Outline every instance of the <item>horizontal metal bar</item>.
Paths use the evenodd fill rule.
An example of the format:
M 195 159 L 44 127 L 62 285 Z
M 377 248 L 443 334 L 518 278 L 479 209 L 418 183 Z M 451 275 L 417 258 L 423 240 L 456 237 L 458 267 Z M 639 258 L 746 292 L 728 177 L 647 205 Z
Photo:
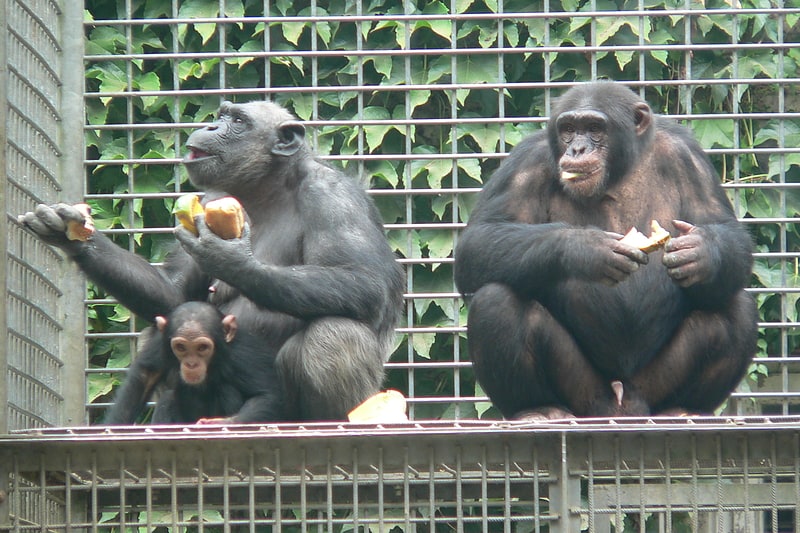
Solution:
M 94 62 L 186 60 L 253 58 L 258 59 L 294 57 L 316 59 L 346 57 L 391 57 L 407 55 L 415 57 L 428 56 L 504 55 L 577 54 L 596 53 L 611 51 L 615 53 L 624 52 L 675 51 L 681 52 L 690 51 L 695 52 L 707 50 L 718 51 L 733 50 L 739 52 L 745 52 L 749 50 L 768 50 L 773 51 L 790 50 L 797 47 L 797 43 L 787 42 L 737 43 L 707 43 L 632 45 L 613 44 L 588 46 L 557 46 L 509 47 L 425 48 L 391 49 L 296 50 L 258 51 L 235 52 L 231 51 L 203 52 L 144 53 L 104 55 L 88 55 L 83 59 L 90 63 Z
M 353 91 L 358 92 L 404 92 L 424 90 L 429 91 L 483 90 L 532 89 L 557 89 L 562 90 L 573 86 L 575 82 L 526 82 L 444 83 L 426 84 L 368 85 L 340 85 L 333 88 L 329 86 L 283 86 L 256 88 L 228 88 L 182 89 L 151 91 L 129 91 L 85 92 L 84 98 L 125 98 L 151 96 L 203 96 L 207 97 L 216 96 L 260 94 L 324 93 Z M 798 78 L 758 78 L 748 79 L 730 78 L 720 79 L 708 79 L 686 80 L 685 79 L 669 80 L 619 81 L 631 87 L 682 87 L 732 85 L 788 85 L 793 86 L 798 84 Z
M 715 16 L 728 17 L 742 15 L 768 14 L 778 16 L 783 16 L 800 13 L 800 9 L 790 8 L 725 8 L 721 9 L 680 9 L 658 10 L 617 10 L 572 12 L 515 12 L 493 13 L 403 14 L 322 15 L 304 16 L 220 17 L 192 18 L 192 19 L 178 18 L 99 19 L 84 22 L 86 27 L 110 26 L 174 25 L 179 24 L 232 24 L 255 23 L 273 24 L 300 23 L 306 22 L 318 24 L 328 22 L 349 22 L 358 23 L 367 22 L 468 21 L 501 21 L 539 19 L 609 18 L 641 18 Z
M 387 119 L 383 120 L 355 118 L 344 120 L 304 120 L 305 125 L 316 128 L 345 126 L 349 127 L 390 126 L 458 126 L 469 124 L 494 124 L 498 125 L 513 124 L 539 123 L 543 124 L 548 121 L 548 117 L 530 117 L 506 115 L 501 117 L 467 117 L 435 118 Z M 706 120 L 795 120 L 800 119 L 800 112 L 750 113 L 730 113 L 668 114 L 661 114 L 662 117 L 679 121 Z M 195 123 L 118 123 L 97 125 L 93 124 L 88 124 L 83 128 L 88 131 L 110 131 L 196 129 L 208 126 L 212 122 L 197 122 Z M 799 79 L 796 85 L 800 85 Z

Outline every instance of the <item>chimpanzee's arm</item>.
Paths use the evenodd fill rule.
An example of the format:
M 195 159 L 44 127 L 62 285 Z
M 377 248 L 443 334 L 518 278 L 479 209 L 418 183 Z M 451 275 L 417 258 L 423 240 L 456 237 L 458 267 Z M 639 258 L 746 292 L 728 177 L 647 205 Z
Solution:
M 694 140 L 686 129 L 669 123 L 664 126 L 668 133 L 668 139 L 660 142 L 661 151 L 657 157 L 664 157 L 673 168 L 670 179 L 680 187 L 680 210 L 673 224 L 673 238 L 667 243 L 663 262 L 674 282 L 683 288 L 686 295 L 696 307 L 704 308 L 728 305 L 728 299 L 749 284 L 752 270 L 752 239 L 743 225 L 738 222 L 729 200 L 719 185 L 719 178 L 710 161 L 698 143 Z
M 324 180 L 309 176 L 304 178 L 314 184 L 298 191 L 298 214 L 285 217 L 282 223 L 299 225 L 303 230 L 302 249 L 303 264 L 287 266 L 268 264 L 253 255 L 252 249 L 258 249 L 258 243 L 250 244 L 251 233 L 247 227 L 242 239 L 222 240 L 209 231 L 202 218 L 198 217 L 199 239 L 179 227 L 175 235 L 205 272 L 235 287 L 252 301 L 266 308 L 303 318 L 313 318 L 321 316 L 342 316 L 379 324 L 385 323 L 389 314 L 396 315 L 402 290 L 402 273 L 387 243 L 373 206 L 356 186 L 345 182 L 344 176 Z M 327 169 L 319 172 L 333 172 Z
M 204 276 L 192 259 L 177 245 L 163 269 L 152 266 L 145 259 L 118 246 L 100 232 L 93 232 L 86 241 L 69 240 L 65 235 L 67 222 L 82 217 L 73 206 L 66 204 L 56 204 L 52 206 L 38 205 L 35 211 L 20 216 L 20 222 L 48 243 L 61 249 L 74 261 L 89 278 L 113 295 L 124 305 L 140 317 L 153 321 L 155 316 L 168 314 L 174 307 L 189 299 L 204 299 L 209 279 Z
M 618 243 L 619 237 L 597 228 L 572 226 L 561 222 L 547 222 L 545 200 L 537 195 L 529 199 L 526 208 L 544 214 L 542 223 L 520 222 L 510 206 L 517 205 L 519 192 L 512 189 L 511 183 L 518 179 L 518 167 L 501 167 L 484 189 L 479 202 L 472 214 L 467 228 L 461 234 L 455 254 L 454 276 L 457 285 L 463 294 L 470 294 L 489 283 L 499 283 L 509 286 L 518 294 L 535 298 L 558 281 L 571 277 L 611 284 L 620 282 L 648 260 L 646 253 Z M 528 176 L 527 179 L 548 179 Z

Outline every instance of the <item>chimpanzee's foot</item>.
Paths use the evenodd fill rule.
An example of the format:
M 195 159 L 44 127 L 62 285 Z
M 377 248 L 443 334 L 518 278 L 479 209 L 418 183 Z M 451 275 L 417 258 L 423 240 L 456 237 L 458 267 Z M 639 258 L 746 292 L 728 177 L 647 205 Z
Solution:
M 517 421 L 538 422 L 544 422 L 553 420 L 568 419 L 573 419 L 577 417 L 574 414 L 563 408 L 555 406 L 547 406 L 520 411 L 513 415 L 509 420 Z

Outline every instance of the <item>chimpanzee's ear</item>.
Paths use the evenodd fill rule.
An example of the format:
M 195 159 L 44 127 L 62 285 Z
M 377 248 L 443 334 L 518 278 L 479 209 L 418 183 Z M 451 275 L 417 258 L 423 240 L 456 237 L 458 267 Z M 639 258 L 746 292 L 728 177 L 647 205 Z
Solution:
M 155 321 L 157 329 L 161 332 L 165 332 L 164 331 L 167 325 L 167 321 L 166 317 L 160 315 L 155 317 Z
M 222 321 L 223 328 L 225 335 L 225 342 L 230 343 L 235 337 L 238 326 L 234 315 L 225 315 Z
M 652 120 L 652 111 L 648 104 L 641 102 L 636 105 L 634 112 L 634 120 L 636 127 L 636 134 L 641 135 L 647 131 L 651 124 Z
M 272 153 L 276 155 L 287 156 L 294 155 L 303 145 L 305 141 L 305 128 L 303 124 L 299 122 L 290 121 L 282 124 L 278 127 L 278 140 L 272 148 Z

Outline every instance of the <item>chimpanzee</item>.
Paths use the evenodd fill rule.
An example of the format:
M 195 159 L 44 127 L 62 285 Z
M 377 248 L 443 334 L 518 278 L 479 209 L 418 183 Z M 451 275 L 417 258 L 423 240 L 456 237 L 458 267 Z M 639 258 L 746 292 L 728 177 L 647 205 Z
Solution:
M 274 367 L 274 354 L 262 352 L 259 339 L 238 328 L 235 316 L 222 314 L 215 306 L 204 302 L 187 302 L 174 309 L 168 317 L 156 316 L 156 328 L 148 328 L 142 335 L 138 357 L 133 361 L 126 380 L 116 395 L 115 402 L 107 416 L 107 420 L 128 420 L 137 418 L 153 390 L 159 389 L 158 400 L 152 418 L 154 424 L 278 422 L 285 418 L 280 380 Z
M 577 416 L 609 416 L 682 415 L 708 413 L 720 405 L 743 377 L 757 346 L 757 311 L 754 299 L 743 290 L 752 274 L 751 238 L 738 222 L 709 160 L 687 129 L 656 115 L 632 90 L 613 82 L 596 82 L 573 87 L 556 102 L 546 130 L 532 135 L 515 147 L 486 184 L 455 252 L 456 284 L 469 301 L 468 346 L 478 381 L 504 417 L 537 420 Z M 665 249 L 648 254 L 619 240 L 632 227 L 647 229 L 653 219 L 672 234 Z
M 199 237 L 180 227 L 175 232 L 180 243 L 160 268 L 151 265 L 141 257 L 122 249 L 97 231 L 84 242 L 65 238 L 65 221 L 79 217 L 71 205 L 40 206 L 20 217 L 20 221 L 45 241 L 62 249 L 94 282 L 103 287 L 136 314 L 153 322 L 157 315 L 167 315 L 185 300 L 209 301 L 225 315 L 234 314 L 242 327 L 260 338 L 263 357 L 273 356 L 285 388 L 288 417 L 305 420 L 344 419 L 349 410 L 380 389 L 384 375 L 383 366 L 393 345 L 394 331 L 402 307 L 403 275 L 384 233 L 378 211 L 364 190 L 351 179 L 318 160 L 305 141 L 305 128 L 285 108 L 271 102 L 224 103 L 215 122 L 192 133 L 187 142 L 188 154 L 183 161 L 193 185 L 206 191 L 205 200 L 226 195 L 237 197 L 249 218 L 241 238 L 224 241 L 208 229 L 201 215 L 196 218 Z M 112 420 L 116 424 L 133 422 L 128 418 Z

